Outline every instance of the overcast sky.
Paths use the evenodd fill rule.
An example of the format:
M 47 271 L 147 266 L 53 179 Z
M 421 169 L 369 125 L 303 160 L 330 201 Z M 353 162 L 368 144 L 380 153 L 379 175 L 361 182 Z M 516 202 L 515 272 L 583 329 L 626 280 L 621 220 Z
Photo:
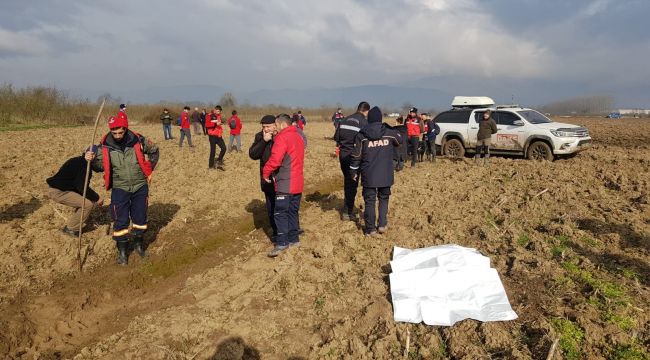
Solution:
M 17 86 L 34 85 L 53 85 L 60 88 L 103 89 L 115 92 L 159 86 L 198 84 L 215 85 L 235 90 L 350 86 L 366 84 L 392 84 L 440 75 L 458 75 L 488 78 L 507 76 L 516 78 L 572 81 L 606 87 L 610 84 L 628 87 L 647 85 L 650 81 L 649 0 L 339 0 L 319 1 L 297 0 L 163 0 L 149 1 L 127 0 L 81 1 L 54 0 L 1 0 L 0 5 L 0 83 L 12 83 Z

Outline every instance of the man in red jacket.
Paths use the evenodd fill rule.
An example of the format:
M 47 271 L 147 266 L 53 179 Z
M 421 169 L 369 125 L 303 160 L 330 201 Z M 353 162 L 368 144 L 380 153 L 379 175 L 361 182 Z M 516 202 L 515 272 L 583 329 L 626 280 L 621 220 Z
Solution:
M 189 114 L 190 108 L 189 106 L 185 106 L 181 115 L 181 134 L 180 138 L 179 147 L 182 147 L 183 143 L 184 137 L 187 137 L 187 141 L 190 148 L 194 147 L 191 140 L 190 122 L 190 118 Z
M 237 144 L 236 149 L 238 152 L 242 152 L 241 147 L 241 136 L 242 124 L 240 119 L 237 114 L 237 110 L 233 110 L 232 115 L 228 121 L 228 125 L 230 129 L 230 134 L 229 147 L 228 145 L 229 152 L 233 152 L 233 143 L 235 139 Z
M 274 217 L 277 229 L 276 245 L 268 255 L 270 257 L 275 257 L 290 246 L 299 244 L 299 208 L 304 185 L 303 169 L 304 161 L 304 141 L 298 132 L 298 128 L 292 125 L 290 115 L 282 114 L 276 118 L 276 126 L 279 133 L 275 136 L 270 158 L 263 167 L 262 174 L 263 180 L 268 183 L 272 182 L 271 175 L 275 183 L 275 206 Z
M 423 122 L 417 114 L 418 110 L 415 107 L 411 108 L 407 117 L 405 123 L 407 129 L 408 139 L 408 150 L 411 157 L 411 167 L 415 167 L 417 160 L 417 151 L 419 143 L 420 136 L 423 131 Z

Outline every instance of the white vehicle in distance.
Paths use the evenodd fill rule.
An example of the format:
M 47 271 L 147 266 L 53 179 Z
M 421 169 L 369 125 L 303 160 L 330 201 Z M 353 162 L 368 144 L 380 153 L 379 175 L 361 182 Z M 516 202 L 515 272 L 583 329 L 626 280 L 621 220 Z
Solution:
M 492 110 L 492 116 L 497 124 L 498 132 L 492 135 L 492 142 L 490 148 L 491 154 L 522 155 L 528 159 L 539 160 L 552 160 L 558 156 L 574 154 L 590 147 L 592 142 L 587 128 L 565 123 L 555 122 L 536 110 L 515 105 L 503 105 L 495 106 L 494 101 L 488 97 L 472 97 L 456 96 L 452 102 L 452 109 L 439 114 L 434 118 L 440 129 L 440 133 L 436 138 L 436 144 L 440 147 L 442 154 L 454 157 L 462 157 L 467 153 L 475 153 L 479 121 L 487 109 Z

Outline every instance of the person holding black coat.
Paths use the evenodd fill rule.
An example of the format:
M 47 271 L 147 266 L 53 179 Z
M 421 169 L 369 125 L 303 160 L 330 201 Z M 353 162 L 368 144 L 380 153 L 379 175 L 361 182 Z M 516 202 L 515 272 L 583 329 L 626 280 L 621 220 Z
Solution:
M 271 115 L 265 115 L 261 120 L 262 130 L 255 135 L 254 141 L 249 150 L 249 158 L 260 161 L 260 176 L 262 175 L 262 169 L 270 157 L 273 144 L 273 138 L 277 133 L 277 127 L 275 123 L 275 116 Z M 277 227 L 274 220 L 275 202 L 275 187 L 273 181 L 268 183 L 260 177 L 261 184 L 261 189 L 265 195 L 267 213 L 272 230 L 272 242 L 274 243 L 277 236 Z
M 362 190 L 365 206 L 364 211 L 365 235 L 374 236 L 378 232 L 384 234 L 387 230 L 387 219 L 389 198 L 394 179 L 393 157 L 395 148 L 403 141 L 400 134 L 395 130 L 382 123 L 382 111 L 377 107 L 373 107 L 368 114 L 368 125 L 361 130 L 356 137 L 355 148 L 351 158 L 350 169 L 355 172 L 355 178 L 361 175 Z M 375 206 L 379 198 L 379 217 L 377 224 Z

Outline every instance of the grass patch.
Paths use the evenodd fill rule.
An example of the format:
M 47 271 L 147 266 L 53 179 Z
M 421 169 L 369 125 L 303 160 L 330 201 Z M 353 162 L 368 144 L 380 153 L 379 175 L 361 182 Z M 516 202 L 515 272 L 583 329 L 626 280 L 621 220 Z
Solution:
M 602 248 L 604 244 L 599 240 L 591 237 L 585 236 L 584 236 L 580 238 L 580 241 L 593 248 Z
M 571 277 L 576 280 L 591 287 L 594 291 L 594 292 L 607 300 L 616 301 L 622 304 L 627 304 L 625 297 L 626 293 L 624 287 L 611 282 L 595 278 L 592 273 L 587 270 L 580 268 L 576 263 L 568 261 L 562 262 L 562 267 L 566 270 Z
M 617 312 L 607 311 L 603 316 L 603 320 L 609 323 L 614 324 L 624 331 L 628 331 L 636 328 L 637 325 L 635 319 Z
M 325 296 L 318 296 L 314 301 L 314 307 L 318 312 L 322 311 L 325 305 L 326 301 L 324 297 Z
M 13 131 L 22 131 L 38 129 L 61 128 L 68 128 L 79 127 L 83 125 L 73 125 L 67 124 L 69 125 L 45 124 L 7 124 L 0 127 L 0 132 Z
M 650 358 L 647 352 L 635 344 L 629 344 L 627 345 L 619 345 L 615 347 L 608 358 L 611 360 L 649 360 Z
M 563 258 L 569 249 L 569 245 L 571 244 L 571 240 L 565 235 L 560 235 L 552 241 L 553 246 L 551 248 L 551 253 L 554 258 Z
M 524 247 L 528 246 L 529 242 L 530 244 L 530 239 L 528 235 L 524 234 L 523 234 L 518 237 L 517 242 L 518 245 Z
M 559 345 L 562 352 L 567 360 L 578 360 L 581 356 L 580 348 L 584 337 L 584 331 L 578 326 L 569 320 L 560 318 L 551 319 L 551 324 L 558 333 L 560 337 Z

